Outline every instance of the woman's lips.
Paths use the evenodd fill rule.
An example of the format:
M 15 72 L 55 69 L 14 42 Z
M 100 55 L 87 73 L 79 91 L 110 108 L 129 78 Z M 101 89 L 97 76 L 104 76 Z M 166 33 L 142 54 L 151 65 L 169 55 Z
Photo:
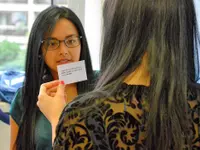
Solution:
M 66 59 L 61 60 L 57 61 L 57 64 L 60 65 L 70 63 L 70 61 Z

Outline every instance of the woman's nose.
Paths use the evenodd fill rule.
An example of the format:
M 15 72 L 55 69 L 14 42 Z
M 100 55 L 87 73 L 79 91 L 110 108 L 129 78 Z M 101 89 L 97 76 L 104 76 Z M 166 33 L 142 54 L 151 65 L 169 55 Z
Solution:
M 70 58 L 71 60 L 71 55 L 69 49 L 65 44 L 64 42 L 61 42 L 58 50 L 59 50 L 59 55 L 62 55 L 66 57 L 66 56 Z

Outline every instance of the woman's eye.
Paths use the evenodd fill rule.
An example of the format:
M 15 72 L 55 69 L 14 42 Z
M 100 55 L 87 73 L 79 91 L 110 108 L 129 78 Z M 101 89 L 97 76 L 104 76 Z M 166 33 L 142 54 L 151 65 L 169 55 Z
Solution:
M 53 46 L 56 45 L 57 42 L 53 41 L 50 41 L 49 45 Z
M 77 42 L 76 41 L 75 39 L 72 39 L 68 41 L 69 44 L 73 44 Z

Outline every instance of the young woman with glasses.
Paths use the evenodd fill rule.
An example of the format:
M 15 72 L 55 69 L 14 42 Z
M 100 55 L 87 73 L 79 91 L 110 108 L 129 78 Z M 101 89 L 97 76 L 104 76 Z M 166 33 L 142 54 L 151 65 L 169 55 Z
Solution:
M 66 64 L 83 60 L 85 61 L 88 80 L 79 83 L 69 84 L 65 86 L 65 92 L 67 99 L 62 103 L 63 107 L 68 103 L 73 100 L 76 96 L 92 89 L 92 83 L 94 78 L 92 66 L 87 42 L 83 27 L 79 19 L 70 9 L 63 7 L 51 6 L 40 13 L 33 24 L 28 43 L 26 62 L 26 75 L 23 89 L 20 89 L 17 93 L 11 108 L 11 140 L 10 149 L 19 150 L 49 150 L 52 146 L 52 131 L 50 122 L 46 118 L 39 110 L 36 104 L 38 98 L 39 88 L 42 83 L 58 79 L 57 65 Z M 52 95 L 57 91 L 54 89 L 48 92 Z

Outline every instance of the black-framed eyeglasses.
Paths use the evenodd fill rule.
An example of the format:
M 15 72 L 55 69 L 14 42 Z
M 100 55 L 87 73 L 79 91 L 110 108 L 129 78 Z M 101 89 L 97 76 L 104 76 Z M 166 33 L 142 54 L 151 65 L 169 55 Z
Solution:
M 81 40 L 82 36 L 78 36 L 75 35 L 71 36 L 70 36 L 66 38 L 63 40 L 59 40 L 55 38 L 50 37 L 40 42 L 43 44 L 44 44 L 45 48 L 47 48 L 47 50 L 55 50 L 59 47 L 61 42 L 64 42 L 67 47 L 69 48 L 73 48 L 79 46 L 81 42 L 80 43 L 80 38 Z

